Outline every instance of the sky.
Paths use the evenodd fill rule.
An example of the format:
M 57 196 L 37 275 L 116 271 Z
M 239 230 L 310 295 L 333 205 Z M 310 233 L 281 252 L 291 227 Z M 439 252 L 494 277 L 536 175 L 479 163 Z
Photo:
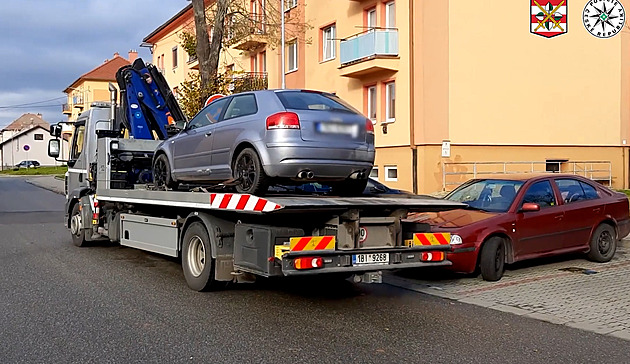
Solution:
M 148 48 L 139 47 L 142 39 L 188 4 L 187 0 L 24 0 L 16 1 L 0 0 L 0 130 L 24 113 L 41 113 L 44 120 L 53 123 L 68 119 L 61 111 L 61 106 L 66 100 L 63 90 L 80 76 L 113 57 L 115 51 L 126 58 L 129 50 L 136 49 L 144 60 L 151 61 L 151 55 Z

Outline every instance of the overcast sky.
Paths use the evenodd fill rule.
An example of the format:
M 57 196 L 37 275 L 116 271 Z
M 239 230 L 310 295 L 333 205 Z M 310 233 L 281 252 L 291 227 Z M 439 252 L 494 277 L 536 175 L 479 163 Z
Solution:
M 125 57 L 130 49 L 137 49 L 141 58 L 151 61 L 149 49 L 138 47 L 144 37 L 188 4 L 187 0 L 22 0 L 16 1 L 0 0 L 0 128 L 4 127 L 24 113 L 42 113 L 44 120 L 52 123 L 68 119 L 61 113 L 61 105 L 65 102 L 63 90 L 79 77 L 113 56 L 114 51 Z M 37 103 L 18 107 L 14 105 Z

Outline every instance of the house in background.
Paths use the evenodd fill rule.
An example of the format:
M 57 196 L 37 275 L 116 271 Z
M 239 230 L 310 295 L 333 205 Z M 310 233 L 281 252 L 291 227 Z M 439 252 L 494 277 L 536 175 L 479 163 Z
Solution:
M 115 76 L 119 68 L 130 64 L 136 59 L 138 55 L 136 51 L 132 50 L 128 52 L 128 59 L 122 58 L 118 52 L 114 53 L 113 58 L 105 60 L 103 64 L 82 75 L 66 88 L 63 92 L 66 93 L 68 98 L 66 103 L 62 105 L 62 110 L 64 114 L 68 116 L 68 122 L 75 121 L 79 114 L 89 108 L 92 102 L 103 101 L 109 101 L 110 97 L 108 87 L 108 85 L 111 81 L 118 89 Z
M 48 140 L 52 138 L 49 134 L 49 123 L 42 119 L 41 114 L 35 114 L 27 113 L 17 119 L 5 128 L 1 130 L 0 139 L 0 165 L 1 169 L 11 168 L 22 161 L 27 160 L 36 160 L 43 166 L 52 166 L 60 164 L 47 155 Z M 67 150 L 67 142 L 63 145 Z

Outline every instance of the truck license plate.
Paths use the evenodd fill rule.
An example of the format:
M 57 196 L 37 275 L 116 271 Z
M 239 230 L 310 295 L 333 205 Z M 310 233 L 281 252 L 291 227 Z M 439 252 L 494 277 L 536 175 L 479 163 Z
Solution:
M 358 265 L 379 264 L 389 264 L 389 253 L 372 253 L 370 254 L 356 254 L 352 256 L 352 261 L 353 265 Z

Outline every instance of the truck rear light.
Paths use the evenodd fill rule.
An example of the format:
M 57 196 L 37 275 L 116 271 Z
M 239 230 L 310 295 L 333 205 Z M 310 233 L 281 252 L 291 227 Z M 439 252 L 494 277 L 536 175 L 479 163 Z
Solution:
M 294 261 L 294 265 L 296 269 L 301 270 L 308 269 L 319 268 L 323 267 L 323 259 L 320 257 L 299 257 L 301 258 L 296 258 Z
M 292 112 L 279 112 L 269 116 L 266 120 L 266 130 L 281 129 L 300 129 L 300 123 L 299 118 L 297 114 Z
M 423 252 L 421 255 L 421 261 L 433 262 L 437 262 L 442 261 L 445 259 L 445 253 L 440 251 L 435 251 L 437 252 Z
M 374 134 L 374 125 L 370 119 L 366 119 L 365 128 L 366 126 L 366 132 L 369 134 Z

